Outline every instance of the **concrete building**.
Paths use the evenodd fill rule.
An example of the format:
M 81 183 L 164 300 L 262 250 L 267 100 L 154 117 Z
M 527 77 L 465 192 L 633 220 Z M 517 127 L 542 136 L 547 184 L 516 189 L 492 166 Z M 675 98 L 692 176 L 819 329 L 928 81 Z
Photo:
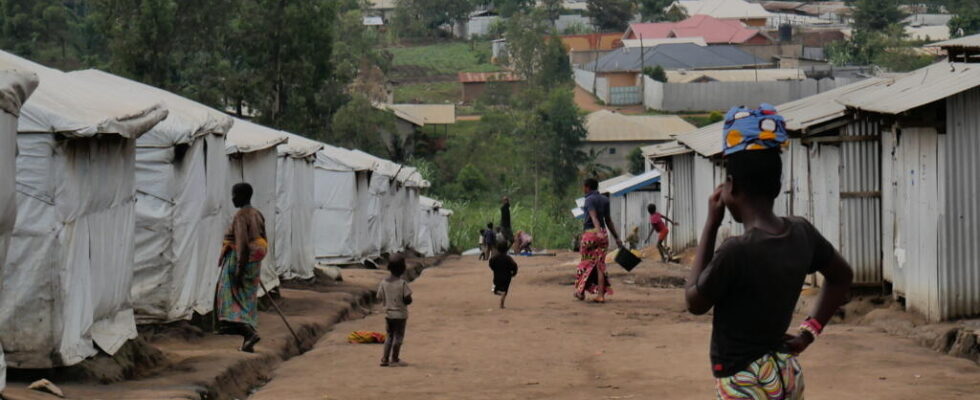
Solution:
M 629 156 L 631 152 L 640 147 L 671 140 L 674 135 L 695 129 L 695 127 L 678 116 L 659 115 L 653 116 L 644 116 L 626 115 L 606 110 L 600 110 L 586 116 L 585 123 L 588 135 L 583 146 L 583 151 L 599 153 L 598 162 L 604 165 L 624 171 L 629 171 Z
M 465 103 L 471 103 L 479 99 L 490 85 L 501 85 L 515 91 L 524 85 L 523 79 L 511 72 L 495 72 L 483 73 L 461 72 L 458 75 L 460 84 L 462 85 L 462 101 Z

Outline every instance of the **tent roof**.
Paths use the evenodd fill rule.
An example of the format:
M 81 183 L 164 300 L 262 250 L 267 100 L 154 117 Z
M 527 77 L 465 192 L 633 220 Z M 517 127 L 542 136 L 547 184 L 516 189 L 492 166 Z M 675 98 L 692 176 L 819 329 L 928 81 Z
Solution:
M 930 47 L 953 48 L 980 48 L 980 34 L 973 34 L 975 35 L 966 36 L 954 39 L 934 43 L 927 45 Z
M 236 119 L 226 138 L 226 154 L 257 152 L 274 147 L 287 141 L 288 138 L 284 132 L 253 123 L 249 121 L 240 119 Z
M 442 202 L 425 196 L 420 196 L 419 203 L 420 208 L 425 209 L 433 209 L 442 207 Z
M 21 107 L 26 100 L 34 92 L 38 85 L 38 76 L 34 73 L 21 71 L 10 70 L 6 71 L 0 71 L 0 110 L 15 116 L 19 116 Z
M 233 119 L 225 114 L 202 104 L 161 89 L 95 69 L 69 72 L 68 75 L 91 86 L 95 90 L 110 90 L 117 96 L 128 101 L 138 102 L 143 99 L 148 99 L 165 104 L 169 112 L 169 116 L 141 138 L 137 145 L 144 147 L 165 147 L 190 142 L 193 138 L 208 134 L 225 135 L 234 123 Z
M 588 132 L 586 142 L 633 141 L 647 141 L 670 140 L 673 135 L 686 132 L 696 128 L 678 116 L 668 115 L 646 116 L 636 116 L 626 115 L 606 110 L 601 110 L 586 115 L 585 126 Z
M 125 101 L 93 91 L 90 87 L 58 70 L 52 69 L 0 50 L 0 71 L 8 69 L 35 73 L 40 81 L 33 94 L 23 105 L 18 123 L 18 133 L 57 133 L 70 138 L 89 137 L 101 134 L 115 134 L 131 139 L 137 138 L 167 117 L 169 111 L 161 104 L 154 104 L 149 98 L 138 102 Z
M 374 160 L 347 149 L 327 145 L 319 152 L 334 161 L 348 166 L 351 170 L 358 171 L 370 171 L 374 169 Z
M 287 142 L 279 145 L 277 148 L 279 154 L 295 158 L 305 158 L 313 156 L 325 146 L 324 144 L 289 132 L 279 131 L 288 138 Z
M 372 169 L 375 172 L 392 178 L 396 178 L 401 167 L 400 165 L 385 159 L 380 158 L 365 152 L 358 150 L 350 150 L 355 154 L 373 161 L 374 165 Z

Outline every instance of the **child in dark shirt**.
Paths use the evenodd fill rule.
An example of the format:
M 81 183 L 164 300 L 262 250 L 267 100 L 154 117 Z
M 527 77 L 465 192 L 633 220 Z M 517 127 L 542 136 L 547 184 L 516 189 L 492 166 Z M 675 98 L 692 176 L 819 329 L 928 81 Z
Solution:
M 733 109 L 726 118 L 724 143 L 727 178 L 708 199 L 709 213 L 698 247 L 696 259 L 686 286 L 686 299 L 689 312 L 701 315 L 714 308 L 710 355 L 719 399 L 776 399 L 797 400 L 803 398 L 803 373 L 797 357 L 815 340 L 838 308 L 846 301 L 853 275 L 850 266 L 823 236 L 805 219 L 797 217 L 778 217 L 773 212 L 773 205 L 781 187 L 781 161 L 779 148 L 786 138 L 782 120 L 771 106 L 764 105 L 759 110 Z M 787 333 L 805 276 L 819 271 L 825 278 L 818 303 L 795 335 Z M 745 234 L 727 240 L 715 251 L 715 241 L 727 208 L 737 222 L 744 224 Z
M 517 275 L 518 270 L 518 266 L 514 260 L 507 253 L 508 247 L 506 241 L 497 243 L 497 250 L 494 255 L 490 258 L 489 264 L 490 268 L 493 272 L 493 293 L 501 297 L 500 304 L 501 309 L 505 309 L 505 302 L 509 289 L 512 278 Z

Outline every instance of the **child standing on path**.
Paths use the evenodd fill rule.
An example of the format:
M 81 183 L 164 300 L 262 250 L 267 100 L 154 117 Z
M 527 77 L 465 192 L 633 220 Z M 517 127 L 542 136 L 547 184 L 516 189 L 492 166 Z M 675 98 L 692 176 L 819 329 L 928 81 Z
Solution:
M 669 232 L 669 227 L 663 222 L 665 221 L 673 225 L 677 225 L 676 223 L 658 212 L 655 204 L 649 204 L 647 208 L 650 218 L 651 230 L 645 242 L 649 242 L 650 238 L 654 232 L 658 232 L 657 248 L 661 255 L 663 262 L 669 262 L 672 258 L 665 242 Z
M 764 105 L 758 111 L 736 107 L 726 115 L 724 145 L 727 179 L 708 199 L 709 212 L 699 244 L 696 259 L 686 286 L 686 302 L 690 313 L 701 315 L 714 308 L 710 355 L 718 399 L 799 400 L 803 398 L 804 385 L 802 368 L 797 358 L 820 334 L 838 308 L 846 301 L 853 275 L 850 266 L 823 236 L 805 219 L 797 217 L 778 217 L 773 212 L 774 201 L 780 191 L 781 163 L 779 146 L 787 139 L 783 122 L 772 106 Z M 819 271 L 826 279 L 813 313 L 803 321 L 796 334 L 787 334 L 805 276 Z M 715 241 L 727 208 L 737 222 L 744 224 L 745 234 L 727 240 L 715 251 Z
M 500 305 L 501 310 L 505 308 L 505 302 L 509 289 L 512 278 L 517 275 L 518 270 L 518 266 L 514 260 L 507 253 L 508 247 L 506 242 L 499 242 L 497 245 L 497 251 L 494 256 L 490 259 L 489 264 L 490 268 L 493 272 L 493 288 L 492 290 L 495 295 L 501 296 Z
M 480 252 L 479 260 L 488 260 L 488 255 L 487 257 L 488 250 L 485 243 L 485 229 L 480 228 L 479 233 L 479 240 L 478 240 Z
M 391 363 L 402 364 L 399 356 L 405 333 L 408 315 L 407 306 L 412 303 L 412 292 L 408 284 L 402 277 L 406 269 L 405 259 L 402 254 L 397 253 L 389 259 L 388 268 L 391 275 L 380 282 L 376 296 L 385 309 L 387 338 L 384 345 L 384 351 L 380 365 L 387 368 Z

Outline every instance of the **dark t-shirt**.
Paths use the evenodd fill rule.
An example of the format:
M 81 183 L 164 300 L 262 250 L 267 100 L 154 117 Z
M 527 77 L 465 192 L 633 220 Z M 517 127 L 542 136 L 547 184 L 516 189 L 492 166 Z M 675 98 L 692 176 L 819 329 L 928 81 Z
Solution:
M 493 256 L 489 261 L 490 268 L 494 273 L 495 280 L 499 278 L 503 278 L 508 280 L 517 274 L 519 268 L 513 258 L 506 254 L 500 254 Z
M 503 230 L 511 230 L 511 223 L 510 204 L 508 203 L 502 205 L 500 210 L 501 214 L 501 219 L 500 224 Z
M 590 210 L 595 210 L 600 224 L 600 228 L 606 228 L 606 223 L 605 218 L 610 217 L 610 212 L 609 199 L 596 191 L 592 191 L 586 196 L 584 204 L 582 208 L 585 216 L 584 229 L 588 230 L 596 228 L 594 225 L 589 213 Z
M 490 248 L 493 249 L 495 248 L 496 240 L 496 235 L 494 231 L 489 229 L 484 232 L 484 244 Z
M 785 232 L 775 235 L 756 229 L 749 230 L 743 235 L 726 240 L 716 251 L 712 260 L 699 277 L 697 284 L 698 292 L 713 301 L 714 307 L 711 353 L 712 369 L 716 377 L 726 377 L 734 375 L 765 354 L 779 349 L 789 326 L 806 275 L 815 272 L 829 263 L 835 254 L 835 249 L 807 220 L 796 217 L 783 218 L 787 226 Z

